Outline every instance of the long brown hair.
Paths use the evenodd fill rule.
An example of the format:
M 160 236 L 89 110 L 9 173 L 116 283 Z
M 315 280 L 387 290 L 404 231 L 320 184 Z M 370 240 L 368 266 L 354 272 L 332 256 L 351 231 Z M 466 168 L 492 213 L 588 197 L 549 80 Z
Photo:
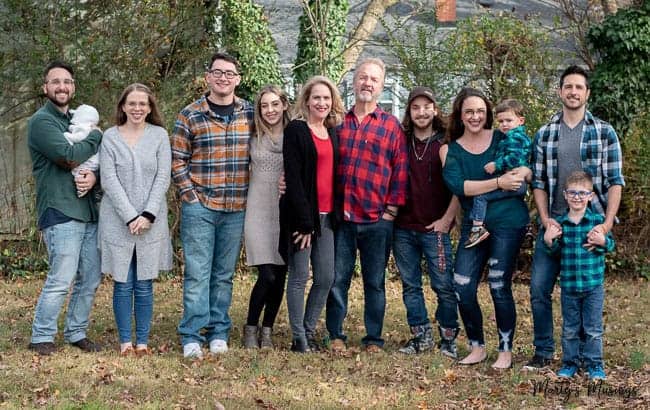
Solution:
M 456 97 L 453 103 L 452 112 L 450 116 L 446 136 L 446 141 L 448 142 L 453 141 L 461 137 L 464 132 L 464 125 L 462 121 L 462 106 L 465 100 L 470 97 L 476 97 L 480 98 L 485 102 L 486 108 L 486 121 L 483 128 L 486 129 L 492 129 L 493 119 L 492 105 L 488 98 L 480 91 L 474 88 L 466 87 L 461 90 Z
M 294 118 L 307 121 L 309 117 L 309 111 L 307 103 L 311 95 L 312 88 L 318 84 L 322 84 L 329 88 L 331 95 L 331 109 L 329 115 L 325 120 L 324 125 L 328 128 L 334 127 L 343 121 L 344 113 L 343 103 L 337 88 L 336 87 L 333 82 L 326 77 L 317 75 L 310 78 L 302 88 L 299 96 L 296 101 L 294 109 Z
M 119 126 L 126 123 L 127 117 L 123 110 L 123 107 L 129 94 L 135 91 L 143 92 L 147 95 L 151 112 L 146 116 L 145 121 L 148 123 L 159 126 L 164 126 L 157 104 L 156 100 L 150 88 L 143 84 L 139 83 L 132 83 L 125 88 L 120 97 L 117 103 L 115 113 L 115 124 Z
M 432 130 L 437 133 L 441 133 L 445 134 L 447 129 L 447 119 L 441 111 L 434 100 L 433 102 L 436 113 L 432 120 Z M 407 138 L 413 138 L 413 121 L 410 112 L 410 104 L 405 108 L 404 116 L 402 121 L 402 125 L 407 136 Z
M 265 85 L 260 90 L 255 98 L 254 109 L 255 136 L 260 137 L 265 134 L 270 135 L 271 131 L 266 121 L 263 119 L 261 111 L 261 99 L 265 94 L 270 93 L 277 95 L 280 99 L 281 103 L 287 108 L 283 110 L 281 122 L 284 129 L 290 120 L 289 112 L 290 106 L 289 100 L 285 92 L 276 85 Z

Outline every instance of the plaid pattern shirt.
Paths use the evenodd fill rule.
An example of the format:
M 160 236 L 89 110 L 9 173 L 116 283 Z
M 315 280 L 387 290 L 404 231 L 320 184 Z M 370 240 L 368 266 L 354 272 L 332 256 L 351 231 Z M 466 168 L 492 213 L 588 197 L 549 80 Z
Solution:
M 401 206 L 405 204 L 408 173 L 408 154 L 405 135 L 397 118 L 377 107 L 374 112 L 368 114 L 360 124 L 352 109 L 346 113 L 343 123 L 338 127 L 340 160 L 337 170 L 339 198 L 342 198 L 344 220 L 357 223 L 376 222 L 382 215 L 387 205 Z
M 560 285 L 563 290 L 574 292 L 581 292 L 590 290 L 604 283 L 605 259 L 605 253 L 613 251 L 615 244 L 611 233 L 606 234 L 606 242 L 603 247 L 597 246 L 591 252 L 582 246 L 587 243 L 587 233 L 595 226 L 604 222 L 604 217 L 591 211 L 588 207 L 585 214 L 579 223 L 575 223 L 570 220 L 567 213 L 558 218 L 558 222 L 562 227 L 562 236 L 556 239 L 550 247 L 546 246 L 550 253 L 560 252 Z
M 607 193 L 610 186 L 615 185 L 624 185 L 624 179 L 622 173 L 622 155 L 619 140 L 616 133 L 610 124 L 599 119 L 586 110 L 580 148 L 582 170 L 592 175 L 596 196 L 591 200 L 591 205 L 597 213 L 604 214 L 607 206 Z M 552 209 L 552 204 L 558 181 L 558 141 L 562 117 L 561 112 L 553 116 L 550 122 L 541 128 L 535 135 L 532 157 L 533 175 L 532 188 L 546 190 L 549 200 L 549 209 Z
M 497 152 L 495 156 L 495 168 L 498 173 L 504 173 L 504 172 L 521 166 L 530 167 L 531 140 L 526 133 L 524 126 L 519 126 L 508 131 L 505 138 L 500 141 L 497 147 Z
M 209 209 L 228 212 L 241 211 L 245 209 L 249 177 L 249 141 L 253 124 L 253 106 L 245 100 L 235 97 L 235 106 L 231 121 L 227 121 L 211 112 L 205 95 L 198 100 L 184 108 L 178 115 L 171 138 L 172 158 L 172 177 L 182 200 L 188 202 L 199 200 Z

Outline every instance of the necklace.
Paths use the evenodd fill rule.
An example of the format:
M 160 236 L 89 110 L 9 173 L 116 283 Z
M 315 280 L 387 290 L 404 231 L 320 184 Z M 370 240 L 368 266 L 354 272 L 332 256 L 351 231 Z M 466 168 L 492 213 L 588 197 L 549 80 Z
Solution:
M 427 138 L 427 140 L 424 149 L 421 154 L 418 154 L 415 141 L 417 137 L 413 136 L 412 141 L 411 139 L 413 151 L 417 161 L 422 161 L 427 151 L 431 141 L 433 138 L 431 137 Z

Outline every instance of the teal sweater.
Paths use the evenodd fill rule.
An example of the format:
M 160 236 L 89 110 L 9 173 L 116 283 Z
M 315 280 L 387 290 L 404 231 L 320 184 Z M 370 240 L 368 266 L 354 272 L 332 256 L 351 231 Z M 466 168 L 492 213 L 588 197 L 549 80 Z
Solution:
M 469 214 L 473 204 L 473 198 L 464 194 L 464 182 L 468 180 L 482 180 L 491 179 L 496 177 L 485 172 L 483 167 L 487 162 L 494 161 L 498 144 L 505 135 L 499 131 L 495 130 L 489 147 L 483 153 L 473 154 L 466 151 L 455 141 L 449 143 L 448 153 L 443 171 L 443 177 L 451 192 L 458 196 L 463 210 L 463 225 L 468 226 L 472 224 Z M 512 197 L 488 203 L 485 223 L 488 230 L 496 228 L 521 228 L 529 222 L 529 216 L 527 207 L 522 197 Z
M 32 161 L 32 168 L 36 186 L 36 206 L 39 220 L 47 208 L 52 208 L 75 220 L 86 222 L 97 222 L 98 211 L 92 194 L 87 195 L 81 198 L 77 198 L 75 183 L 70 170 L 84 161 L 97 152 L 101 141 L 102 135 L 100 131 L 92 131 L 87 138 L 71 146 L 62 134 L 68 130 L 71 118 L 57 109 L 49 99 L 46 104 L 35 113 L 28 122 L 28 146 Z

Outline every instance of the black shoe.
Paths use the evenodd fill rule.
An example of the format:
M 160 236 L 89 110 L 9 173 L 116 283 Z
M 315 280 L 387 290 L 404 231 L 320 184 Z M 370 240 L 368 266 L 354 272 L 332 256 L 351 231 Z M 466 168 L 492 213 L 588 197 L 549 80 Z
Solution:
M 28 347 L 31 350 L 43 356 L 48 356 L 56 352 L 57 349 L 54 343 L 50 342 L 44 342 L 40 343 L 30 343 Z
M 317 339 L 312 337 L 307 337 L 307 345 L 310 351 L 313 352 L 320 352 L 321 350 L 321 346 Z
M 304 339 L 294 339 L 292 342 L 290 350 L 293 352 L 300 353 L 308 353 L 311 351 L 307 341 Z
M 523 367 L 521 368 L 526 370 L 533 371 L 539 370 L 550 365 L 551 364 L 551 360 L 538 355 L 534 355 L 532 359 L 527 362 Z
M 69 344 L 76 347 L 87 353 L 93 352 L 97 352 L 101 351 L 101 350 L 100 346 L 94 343 L 90 340 L 88 338 L 84 338 L 80 340 Z

